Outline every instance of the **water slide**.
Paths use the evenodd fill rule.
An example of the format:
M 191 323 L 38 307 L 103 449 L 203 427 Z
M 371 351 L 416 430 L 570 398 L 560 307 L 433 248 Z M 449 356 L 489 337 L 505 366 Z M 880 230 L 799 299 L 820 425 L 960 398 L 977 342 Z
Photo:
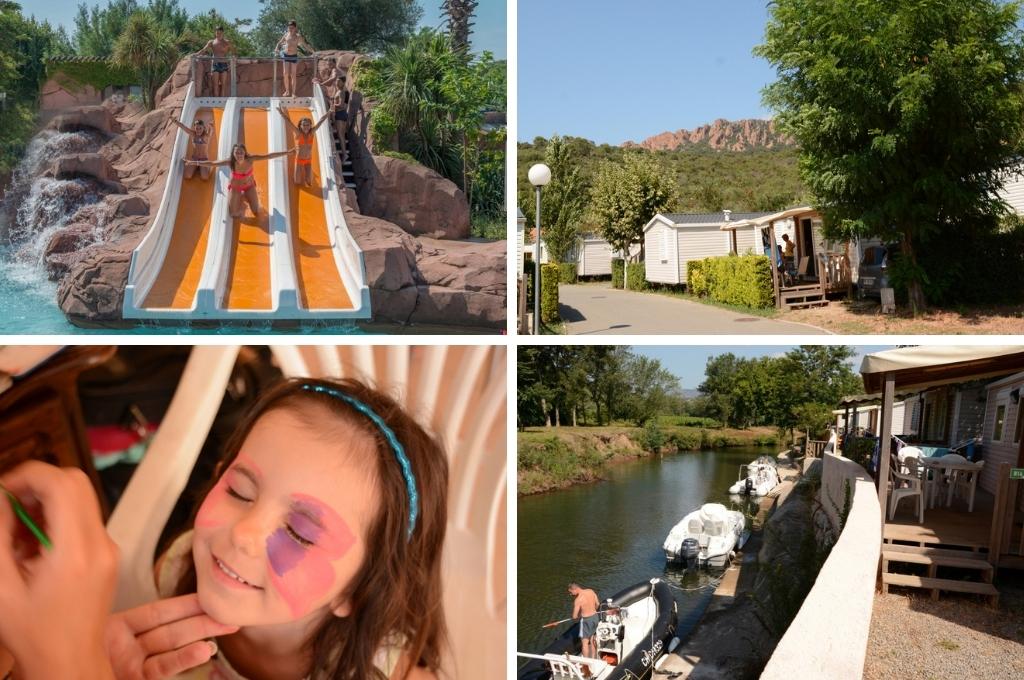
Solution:
M 201 179 L 198 170 L 191 179 L 185 179 L 182 159 L 191 156 L 190 137 L 179 129 L 173 145 L 165 190 L 151 228 L 132 255 L 123 309 L 124 318 L 180 320 L 297 320 L 370 318 L 371 312 L 362 253 L 349 232 L 342 212 L 340 193 L 343 180 L 337 173 L 330 120 L 316 132 L 312 158 L 313 186 L 296 186 L 292 181 L 295 155 L 254 163 L 254 176 L 258 189 L 260 213 L 233 218 L 228 211 L 230 171 L 228 165 L 215 167 L 208 180 Z M 295 145 L 294 135 L 277 110 L 284 104 L 293 123 L 306 116 L 315 121 L 326 113 L 319 85 L 315 85 L 313 98 L 196 97 L 190 84 L 179 119 L 188 124 L 198 115 L 213 123 L 215 131 L 209 148 L 212 160 L 229 158 L 233 144 L 242 143 L 254 155 L 286 150 Z

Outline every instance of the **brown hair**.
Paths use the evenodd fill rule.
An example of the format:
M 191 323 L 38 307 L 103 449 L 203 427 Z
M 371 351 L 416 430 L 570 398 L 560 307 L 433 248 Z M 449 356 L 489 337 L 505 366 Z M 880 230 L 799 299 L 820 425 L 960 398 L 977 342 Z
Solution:
M 241 143 L 237 143 L 232 146 L 231 152 L 229 156 L 229 165 L 232 171 L 236 170 L 235 150 L 240 148 L 244 151 L 246 159 L 249 159 L 251 155 L 248 151 L 245 145 Z M 241 442 L 238 442 L 239 446 L 241 445 Z M 237 454 L 237 450 L 235 453 Z
M 203 499 L 237 456 L 242 444 L 260 417 L 274 410 L 286 409 L 315 428 L 325 429 L 323 436 L 335 442 L 334 429 L 320 418 L 325 411 L 359 430 L 374 443 L 376 475 L 382 504 L 367 530 L 367 548 L 363 564 L 341 596 L 350 599 L 351 615 L 340 618 L 328 613 L 305 644 L 313 659 L 310 678 L 338 680 L 386 679 L 373 665 L 378 649 L 396 639 L 403 641 L 405 655 L 415 664 L 437 672 L 446 635 L 442 604 L 441 557 L 447 518 L 448 467 L 442 444 L 421 428 L 397 402 L 362 383 L 351 379 L 335 381 L 291 378 L 272 387 L 251 407 L 226 445 L 214 478 L 202 493 Z M 319 385 L 340 391 L 366 404 L 387 424 L 403 447 L 414 475 L 419 495 L 420 512 L 412 534 L 408 535 L 409 496 L 401 468 L 387 439 L 369 419 L 339 398 L 306 390 L 305 385 Z M 177 585 L 176 594 L 188 594 L 196 591 L 195 565 L 189 554 L 187 568 Z

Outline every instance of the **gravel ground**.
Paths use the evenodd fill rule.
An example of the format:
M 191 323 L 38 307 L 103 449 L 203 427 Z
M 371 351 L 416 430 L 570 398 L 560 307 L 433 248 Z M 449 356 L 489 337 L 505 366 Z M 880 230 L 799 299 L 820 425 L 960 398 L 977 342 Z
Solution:
M 996 307 L 980 307 L 976 309 L 957 311 L 933 309 L 915 319 L 907 309 L 900 309 L 899 314 L 892 316 L 884 316 L 879 313 L 880 304 L 872 300 L 856 301 L 838 300 L 826 307 L 786 311 L 777 315 L 775 319 L 807 323 L 840 334 L 1018 334 L 1024 331 L 1024 305 L 1016 305 Z
M 926 591 L 906 595 L 911 589 L 902 589 L 898 594 L 875 595 L 869 642 L 864 674 L 865 680 L 882 680 L 912 678 L 924 680 L 1016 679 L 1024 678 L 1024 577 L 1019 576 L 1012 582 L 997 583 L 1001 596 L 998 612 L 984 605 L 979 598 L 942 593 L 939 601 L 932 601 Z

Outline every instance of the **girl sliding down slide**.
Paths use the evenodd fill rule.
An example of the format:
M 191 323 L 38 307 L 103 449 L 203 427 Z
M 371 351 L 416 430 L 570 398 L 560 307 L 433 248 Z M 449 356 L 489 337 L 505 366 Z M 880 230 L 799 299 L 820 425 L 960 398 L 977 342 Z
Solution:
M 253 173 L 253 161 L 272 159 L 286 155 L 295 150 L 294 148 L 284 151 L 259 155 L 250 155 L 243 144 L 234 144 L 230 158 L 217 161 L 203 161 L 185 160 L 186 165 L 197 165 L 203 167 L 209 167 L 229 165 L 231 169 L 229 212 L 232 218 L 242 218 L 245 214 L 245 208 L 243 202 L 247 203 L 254 216 L 259 217 L 260 209 L 257 187 Z

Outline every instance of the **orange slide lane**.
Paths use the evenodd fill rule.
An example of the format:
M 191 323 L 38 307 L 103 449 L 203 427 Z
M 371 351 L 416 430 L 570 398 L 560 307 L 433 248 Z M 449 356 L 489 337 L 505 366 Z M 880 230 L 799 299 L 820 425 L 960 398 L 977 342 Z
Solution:
M 206 254 L 211 221 L 216 168 L 212 168 L 209 180 L 201 180 L 198 167 L 192 179 L 183 179 L 170 243 L 159 273 L 142 306 L 151 309 L 186 309 L 192 307 Z M 213 129 L 207 153 L 216 153 L 218 142 L 217 137 L 223 115 L 223 108 L 197 110 L 196 116 L 210 122 L 212 112 Z M 187 157 L 192 158 L 192 146 L 190 140 Z
M 255 217 L 248 208 L 245 217 L 233 220 L 230 272 L 226 292 L 226 309 L 267 310 L 272 309 L 271 282 L 271 250 L 268 214 L 268 160 L 258 160 L 253 163 L 253 176 L 257 185 L 260 213 Z M 268 154 L 268 109 L 247 107 L 242 110 L 239 138 L 251 155 Z
M 311 159 L 313 173 L 312 186 L 296 185 L 293 180 L 296 154 L 289 155 L 289 202 L 292 243 L 295 256 L 298 292 L 301 305 L 307 309 L 351 309 L 353 305 L 340 276 L 330 242 L 324 197 L 325 193 L 319 168 L 319 148 L 314 140 Z M 290 121 L 297 125 L 302 118 L 307 117 L 312 121 L 312 112 L 307 109 L 288 109 Z M 296 135 L 289 127 L 288 134 L 288 149 L 296 145 Z M 332 124 L 329 119 L 323 125 Z

